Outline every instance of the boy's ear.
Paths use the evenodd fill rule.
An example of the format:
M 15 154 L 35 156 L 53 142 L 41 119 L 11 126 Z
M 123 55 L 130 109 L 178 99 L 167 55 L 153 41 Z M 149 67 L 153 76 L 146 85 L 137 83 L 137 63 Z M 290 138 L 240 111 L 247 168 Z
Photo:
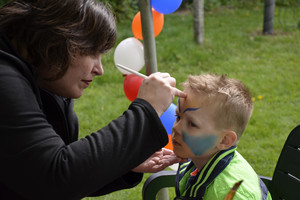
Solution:
M 237 140 L 237 134 L 233 131 L 229 130 L 225 130 L 223 133 L 223 135 L 220 141 L 217 145 L 217 148 L 220 150 L 224 150 L 229 148 L 234 145 Z

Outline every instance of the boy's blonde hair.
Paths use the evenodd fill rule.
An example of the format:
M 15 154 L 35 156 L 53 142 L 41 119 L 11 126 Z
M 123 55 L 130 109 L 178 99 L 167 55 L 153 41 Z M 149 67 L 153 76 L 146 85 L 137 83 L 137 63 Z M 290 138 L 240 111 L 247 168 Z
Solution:
M 184 89 L 191 89 L 195 92 L 198 93 L 201 100 L 205 105 L 213 106 L 213 118 L 215 122 L 216 128 L 223 129 L 227 129 L 235 131 L 237 135 L 238 141 L 244 131 L 252 113 L 253 107 L 252 97 L 251 96 L 249 90 L 241 81 L 229 78 L 225 75 L 220 76 L 212 74 L 203 74 L 205 75 L 194 76 L 190 75 L 187 81 L 183 83 Z

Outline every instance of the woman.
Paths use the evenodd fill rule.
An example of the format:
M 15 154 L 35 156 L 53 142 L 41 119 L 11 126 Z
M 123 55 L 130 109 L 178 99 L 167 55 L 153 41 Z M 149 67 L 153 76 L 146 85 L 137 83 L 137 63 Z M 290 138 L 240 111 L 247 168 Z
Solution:
M 164 168 L 169 165 L 179 161 L 172 152 L 165 150 L 158 151 L 168 143 L 167 134 L 159 118 L 168 107 L 175 96 L 185 97 L 184 93 L 175 88 L 175 80 L 166 73 L 154 73 L 144 80 L 140 88 L 137 98 L 123 115 L 98 131 L 78 141 L 78 121 L 73 109 L 73 98 L 79 98 L 95 77 L 103 74 L 103 69 L 101 63 L 101 55 L 113 47 L 116 39 L 116 28 L 113 16 L 110 10 L 95 0 L 66 0 L 62 1 L 50 0 L 14 0 L 0 9 L 0 154 L 1 163 L 0 172 L 0 199 L 78 199 L 88 196 L 102 195 L 121 189 L 133 187 L 141 181 L 143 172 L 155 172 Z

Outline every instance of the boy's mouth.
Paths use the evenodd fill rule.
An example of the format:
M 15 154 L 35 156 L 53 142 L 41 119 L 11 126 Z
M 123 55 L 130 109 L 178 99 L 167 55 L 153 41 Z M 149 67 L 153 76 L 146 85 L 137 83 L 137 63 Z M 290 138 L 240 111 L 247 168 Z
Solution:
M 173 147 L 174 146 L 183 146 L 175 140 L 172 140 Z

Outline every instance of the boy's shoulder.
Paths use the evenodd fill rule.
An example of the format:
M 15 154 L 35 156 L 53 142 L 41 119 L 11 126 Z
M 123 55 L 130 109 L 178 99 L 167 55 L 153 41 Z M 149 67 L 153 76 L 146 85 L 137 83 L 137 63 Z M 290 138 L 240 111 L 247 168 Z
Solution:
M 203 197 L 207 187 L 226 167 L 230 162 L 234 155 L 235 150 L 236 146 L 219 152 L 212 157 L 205 165 L 202 169 L 198 170 L 192 161 L 180 164 L 177 174 L 176 181 L 176 192 L 177 196 L 182 196 L 190 198 L 194 198 Z
M 254 170 L 250 165 L 242 156 L 236 150 L 232 159 L 225 169 L 221 172 L 207 188 L 205 194 L 204 199 L 223 199 L 227 194 L 236 182 L 243 180 L 242 184 L 241 184 L 236 193 L 236 199 L 261 199 L 262 197 L 260 185 L 258 176 Z
M 232 148 L 222 153 L 218 154 L 210 160 L 202 170 L 195 174 L 195 164 L 191 161 L 179 164 L 176 180 L 176 193 L 177 197 L 187 197 L 190 199 L 199 199 L 199 197 L 209 200 L 214 199 L 224 199 L 235 183 L 239 182 L 240 180 L 244 180 L 236 192 L 236 199 L 261 200 L 263 196 L 266 199 L 271 199 L 269 193 L 262 195 L 261 187 L 265 187 L 260 182 L 259 178 L 254 170 L 250 165 L 243 157 L 243 156 L 236 151 L 236 148 Z

